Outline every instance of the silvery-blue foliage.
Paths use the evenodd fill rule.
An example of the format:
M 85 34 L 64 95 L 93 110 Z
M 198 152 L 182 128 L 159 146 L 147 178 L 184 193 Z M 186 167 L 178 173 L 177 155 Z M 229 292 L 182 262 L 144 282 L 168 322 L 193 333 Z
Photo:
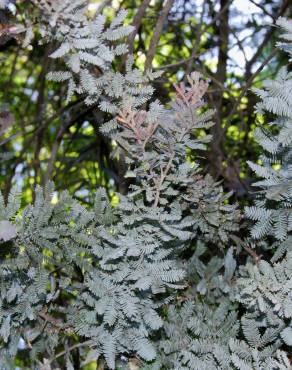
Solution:
M 37 188 L 34 202 L 22 209 L 20 193 L 14 188 L 6 202 L 0 197 L 1 288 L 0 293 L 0 369 L 15 369 L 14 361 L 25 358 L 34 369 L 73 368 L 73 351 L 77 352 L 82 366 L 95 360 L 111 369 L 128 369 L 133 361 L 142 369 L 249 370 L 289 370 L 291 366 L 287 354 L 282 350 L 292 346 L 292 308 L 291 203 L 292 199 L 291 174 L 292 141 L 291 86 L 292 76 L 286 67 L 282 69 L 275 81 L 265 82 L 263 90 L 255 91 L 262 99 L 257 108 L 260 113 L 267 111 L 276 117 L 269 126 L 277 129 L 274 135 L 269 130 L 257 129 L 255 136 L 265 153 L 257 164 L 249 164 L 262 179 L 255 184 L 261 191 L 253 206 L 246 208 L 246 215 L 255 222 L 251 230 L 252 246 L 263 239 L 276 252 L 271 262 L 260 257 L 237 260 L 238 249 L 234 249 L 240 216 L 239 211 L 221 185 L 201 171 L 199 161 L 190 161 L 187 150 L 202 152 L 212 138 L 207 132 L 212 125 L 212 111 L 206 109 L 203 99 L 209 85 L 196 71 L 187 77 L 187 84 L 174 85 L 174 98 L 166 107 L 158 101 L 150 101 L 153 91 L 149 82 L 160 74 L 149 72 L 145 75 L 134 67 L 133 57 L 128 59 L 124 73 L 114 71 L 111 64 L 128 51 L 123 40 L 133 29 L 123 24 L 127 12 L 121 11 L 109 23 L 100 13 L 90 19 L 86 13 L 88 3 L 84 0 L 60 1 L 33 0 L 43 16 L 39 23 L 43 42 L 55 40 L 59 46 L 51 55 L 64 69 L 50 72 L 49 79 L 68 85 L 67 101 L 79 93 L 87 104 L 97 104 L 101 111 L 111 115 L 112 119 L 101 127 L 102 132 L 116 142 L 116 155 L 125 155 L 128 168 L 126 176 L 132 178 L 132 184 L 127 195 L 118 194 L 119 202 L 115 207 L 111 204 L 104 189 L 98 189 L 92 208 L 85 208 L 65 191 L 58 194 L 57 202 L 53 201 L 53 184 L 48 184 L 45 189 Z M 292 22 L 281 18 L 278 23 L 286 32 L 279 47 L 291 54 Z M 29 28 L 25 43 L 29 43 L 33 33 Z
M 264 82 L 264 89 L 255 91 L 261 99 L 256 108 L 260 114 L 267 112 L 274 118 L 269 124 L 270 129 L 258 128 L 255 133 L 255 138 L 264 150 L 264 154 L 260 157 L 260 163 L 249 163 L 251 167 L 261 179 L 254 184 L 260 190 L 254 205 L 246 208 L 246 215 L 255 222 L 251 229 L 251 235 L 253 239 L 258 240 L 269 237 L 269 246 L 274 252 L 271 261 L 260 260 L 256 265 L 249 264 L 242 266 L 238 286 L 238 299 L 257 322 L 261 322 L 263 327 L 267 330 L 274 328 L 274 335 L 270 334 L 275 344 L 279 346 L 282 341 L 288 346 L 292 346 L 291 311 L 292 304 L 291 283 L 292 261 L 291 257 L 292 235 L 292 168 L 291 164 L 292 152 L 292 122 L 291 99 L 292 74 L 284 66 L 279 72 L 275 80 Z M 292 37 L 292 21 L 280 18 L 277 23 L 285 32 L 282 36 L 284 42 L 277 43 L 279 47 L 292 55 L 291 43 Z

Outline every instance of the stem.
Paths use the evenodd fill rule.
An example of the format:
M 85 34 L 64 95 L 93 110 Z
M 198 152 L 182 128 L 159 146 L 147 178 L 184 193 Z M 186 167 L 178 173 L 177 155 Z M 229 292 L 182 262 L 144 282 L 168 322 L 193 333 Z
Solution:
M 156 130 L 159 124 L 159 122 L 157 122 L 154 126 L 149 135 L 145 140 L 142 145 L 142 148 L 144 154 L 145 152 L 145 148 L 148 142 Z
M 248 254 L 252 256 L 256 264 L 258 264 L 261 259 L 262 255 L 258 255 L 253 249 L 248 246 L 246 246 L 244 242 L 238 237 L 235 235 L 231 235 L 230 237 L 236 244 L 241 246 Z
M 87 341 L 73 345 L 67 349 L 62 351 L 57 354 L 52 358 L 50 360 L 50 364 L 58 358 L 59 358 L 72 351 L 75 349 L 92 344 L 92 340 L 87 340 Z
M 161 174 L 157 187 L 155 199 L 154 203 L 154 207 L 157 207 L 159 200 L 161 189 L 161 187 L 170 169 L 172 162 L 174 158 L 175 153 L 173 152 L 171 155 L 167 164 L 164 171 L 161 170 Z

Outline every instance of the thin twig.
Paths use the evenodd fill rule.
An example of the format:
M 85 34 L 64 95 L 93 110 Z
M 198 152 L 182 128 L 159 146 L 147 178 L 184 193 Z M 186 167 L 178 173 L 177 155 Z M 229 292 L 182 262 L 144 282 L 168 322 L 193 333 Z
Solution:
M 233 105 L 233 106 L 226 119 L 226 122 L 229 122 L 230 117 L 232 117 L 240 103 L 241 103 L 241 100 L 244 96 L 247 91 L 251 86 L 253 82 L 256 77 L 273 58 L 277 53 L 279 51 L 276 49 L 274 49 L 264 61 L 253 74 L 249 79 L 242 90 L 242 91 L 238 98 Z M 228 125 L 227 124 L 224 128 L 225 132 L 226 131 Z
M 142 22 L 143 17 L 149 5 L 151 0 L 143 0 L 133 20 L 132 25 L 134 28 L 133 32 L 128 36 L 127 45 L 128 43 L 129 52 L 130 54 L 133 53 L 134 45 L 134 40 L 137 34 L 139 29 Z
M 274 20 L 272 21 L 275 21 L 275 19 L 274 15 L 270 13 L 266 10 L 265 5 L 264 6 L 260 4 L 253 0 L 249 0 L 252 4 L 259 8 L 262 12 Z
M 62 351 L 57 354 L 52 358 L 49 361 L 50 364 L 58 358 L 59 358 L 74 350 L 75 349 L 85 346 L 87 346 L 93 343 L 92 340 L 87 340 L 87 341 L 75 344 L 65 350 Z
M 96 11 L 96 15 L 99 14 L 101 14 L 105 7 L 109 6 L 110 4 L 111 6 L 112 0 L 104 0 L 99 6 Z
M 216 15 L 212 20 L 210 23 L 206 24 L 203 26 L 203 18 L 205 10 L 206 1 L 205 0 L 202 6 L 202 13 L 201 11 L 199 30 L 196 35 L 196 36 L 193 49 L 190 58 L 185 74 L 186 75 L 190 74 L 190 73 L 192 69 L 192 60 L 197 58 L 200 54 L 197 54 L 198 50 L 200 46 L 200 42 L 202 34 L 211 26 L 214 25 L 233 1 L 234 0 L 229 0 Z
M 198 54 L 185 59 L 179 61 L 174 63 L 169 64 L 156 68 L 153 69 L 155 70 L 162 70 L 176 68 L 189 62 L 193 60 L 199 56 L 203 55 L 206 51 L 203 51 Z
M 170 169 L 172 162 L 174 158 L 175 153 L 173 152 L 170 157 L 168 162 L 164 170 L 161 169 L 161 173 L 160 178 L 157 185 L 156 193 L 154 202 L 153 206 L 156 207 L 157 207 L 159 200 L 161 189 L 161 187 Z
M 165 4 L 157 21 L 153 34 L 148 51 L 146 55 L 145 67 L 144 70 L 146 71 L 150 69 L 151 69 L 156 49 L 159 42 L 160 37 L 163 27 L 164 23 L 171 8 L 173 4 L 174 0 L 167 0 Z
M 246 66 L 246 71 L 245 75 L 247 78 L 247 80 L 250 76 L 252 67 L 253 66 L 255 62 L 257 62 L 259 57 L 262 53 L 268 42 L 270 42 L 272 36 L 276 29 L 274 25 L 270 28 L 269 28 L 264 37 L 263 40 L 259 46 L 258 44 L 257 50 L 249 61 Z M 275 19 L 276 19 L 283 15 L 286 10 L 289 6 L 290 0 L 285 0 L 282 5 L 279 11 L 275 17 Z
M 248 254 L 252 256 L 256 264 L 258 264 L 261 259 L 262 255 L 258 255 L 253 249 L 246 245 L 245 244 L 240 238 L 235 235 L 231 235 L 230 237 L 236 244 L 241 246 Z

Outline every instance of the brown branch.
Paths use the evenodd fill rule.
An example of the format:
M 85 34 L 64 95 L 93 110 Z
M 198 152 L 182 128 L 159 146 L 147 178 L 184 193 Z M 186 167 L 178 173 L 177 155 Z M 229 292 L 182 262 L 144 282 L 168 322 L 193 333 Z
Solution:
M 87 340 L 87 341 L 75 344 L 68 348 L 62 351 L 57 354 L 52 358 L 49 361 L 50 364 L 53 363 L 56 359 L 61 357 L 69 353 L 75 349 L 82 347 L 87 346 L 93 343 L 92 340 Z
M 192 64 L 193 60 L 197 57 L 197 53 L 200 45 L 201 38 L 203 31 L 203 20 L 205 9 L 206 4 L 206 0 L 205 0 L 202 5 L 202 10 L 200 18 L 200 22 L 198 31 L 196 32 L 196 36 L 193 49 L 186 69 L 185 75 L 189 75 L 192 69 Z
M 222 121 L 224 114 L 224 110 L 223 91 L 219 91 L 218 93 L 213 94 L 213 100 L 216 111 L 215 124 L 211 129 L 211 133 L 214 138 L 210 144 L 209 161 L 210 171 L 214 178 L 218 179 L 223 172 L 223 152 L 222 148 L 224 144 L 224 137 L 222 125 Z M 230 27 L 229 23 L 230 17 L 230 0 L 220 0 L 220 11 L 221 15 L 219 18 L 220 21 L 217 29 L 218 33 L 217 35 L 219 40 L 218 49 L 218 56 L 217 69 L 215 75 L 216 79 L 224 86 L 226 82 L 227 76 L 228 47 L 229 43 Z
M 63 330 L 67 327 L 61 319 L 58 319 L 50 315 L 45 311 L 40 311 L 38 314 L 38 316 L 42 318 L 46 323 L 50 323 L 53 326 L 61 330 Z
M 258 264 L 261 259 L 262 255 L 258 255 L 253 249 L 246 245 L 245 244 L 240 238 L 235 235 L 231 235 L 230 237 L 236 244 L 240 246 L 251 256 L 252 256 L 256 264 Z
M 202 52 L 198 54 L 185 59 L 179 61 L 174 63 L 168 64 L 157 68 L 153 68 L 156 70 L 160 70 L 171 69 L 176 68 L 189 62 L 192 61 L 206 52 L 207 51 L 202 51 Z
M 51 155 L 48 164 L 46 173 L 44 174 L 44 178 L 43 185 L 47 184 L 47 183 L 51 177 L 53 171 L 56 158 L 59 147 L 64 133 L 68 125 L 61 125 L 59 129 L 55 140 L 51 150 Z
M 43 185 L 45 185 L 51 178 L 52 173 L 54 169 L 54 166 L 60 144 L 61 144 L 62 138 L 67 129 L 80 117 L 84 114 L 92 110 L 92 107 L 90 107 L 86 106 L 85 109 L 81 110 L 77 110 L 77 114 L 76 114 L 69 119 L 69 121 L 65 122 L 60 126 L 52 147 L 50 159 L 49 159 L 46 173 L 44 175 Z M 75 105 L 79 107 L 79 104 Z M 82 105 L 81 103 L 80 106 Z
M 152 66 L 152 62 L 154 58 L 157 46 L 159 42 L 160 37 L 163 27 L 164 23 L 173 4 L 174 0 L 166 0 L 166 2 L 157 21 L 153 34 L 146 57 L 145 65 L 144 69 L 145 71 L 150 70 Z
M 193 49 L 190 58 L 185 74 L 186 75 L 190 74 L 192 70 L 192 61 L 201 55 L 197 53 L 200 46 L 200 42 L 202 34 L 211 26 L 215 24 L 220 18 L 222 15 L 231 4 L 234 0 L 229 0 L 220 10 L 212 19 L 210 23 L 203 25 L 203 19 L 205 8 L 206 3 L 207 1 L 205 0 L 202 6 L 202 11 L 200 19 L 199 29 L 197 33 L 196 32 L 196 36 Z
M 262 256 L 257 254 L 253 249 L 248 246 L 244 245 L 241 246 L 247 251 L 248 255 L 249 254 L 253 257 L 256 263 L 258 264 L 258 263 L 261 259 Z
M 246 66 L 246 71 L 245 76 L 247 80 L 250 77 L 251 71 L 254 64 L 258 59 L 262 53 L 267 44 L 270 40 L 276 28 L 272 26 L 266 33 L 261 44 L 257 47 L 257 50 Z M 275 17 L 275 19 L 276 19 L 284 14 L 284 13 L 288 7 L 290 2 L 290 0 L 285 0 L 282 5 L 279 11 Z
M 258 68 L 250 77 L 248 81 L 246 83 L 241 93 L 235 102 L 231 110 L 226 119 L 227 124 L 226 125 L 224 129 L 225 133 L 226 131 L 228 126 L 228 122 L 229 120 L 235 112 L 241 101 L 247 91 L 251 86 L 253 82 L 256 77 L 273 58 L 277 53 L 279 51 L 275 48 L 269 55 Z
M 152 0 L 143 0 L 133 20 L 132 25 L 134 28 L 133 32 L 128 36 L 127 42 L 130 54 L 133 53 L 134 45 L 134 40 L 138 32 L 140 26 L 142 22 L 143 17 L 151 1 Z M 126 57 L 125 55 L 124 59 Z
M 39 76 L 39 81 L 38 96 L 36 106 L 36 111 L 35 120 L 36 124 L 42 126 L 42 128 L 35 137 L 35 141 L 34 146 L 35 148 L 33 164 L 35 184 L 37 184 L 38 177 L 41 167 L 40 162 L 40 158 L 39 158 L 43 143 L 45 132 L 47 127 L 41 125 L 41 123 L 44 118 L 46 103 L 46 78 L 51 62 L 52 62 L 49 56 L 52 50 L 52 44 L 50 44 L 46 47 L 44 58 L 42 62 L 42 69 Z

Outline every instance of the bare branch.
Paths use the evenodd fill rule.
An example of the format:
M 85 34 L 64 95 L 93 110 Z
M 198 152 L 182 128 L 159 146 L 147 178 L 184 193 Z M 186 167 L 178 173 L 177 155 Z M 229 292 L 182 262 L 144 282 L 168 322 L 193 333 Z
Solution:
M 127 41 L 130 55 L 132 53 L 133 53 L 134 44 L 134 40 L 137 34 L 142 21 L 144 15 L 149 5 L 151 0 L 143 0 L 143 1 L 138 10 L 133 20 L 132 25 L 134 28 L 133 32 L 128 36 L 128 40 Z
M 144 70 L 146 71 L 152 68 L 152 63 L 155 53 L 160 37 L 163 27 L 164 23 L 173 4 L 174 0 L 167 0 L 163 8 L 159 17 L 156 25 L 154 31 L 150 44 L 146 57 L 145 67 Z

